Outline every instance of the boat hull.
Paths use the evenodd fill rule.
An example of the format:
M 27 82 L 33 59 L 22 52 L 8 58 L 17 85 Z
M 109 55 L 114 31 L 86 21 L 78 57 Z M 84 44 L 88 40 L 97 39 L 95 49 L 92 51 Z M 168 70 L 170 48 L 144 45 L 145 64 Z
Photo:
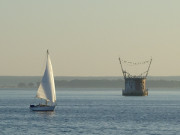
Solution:
M 55 105 L 53 106 L 49 106 L 45 105 L 41 106 L 43 105 L 30 105 L 30 110 L 35 111 L 54 111 L 55 107 Z

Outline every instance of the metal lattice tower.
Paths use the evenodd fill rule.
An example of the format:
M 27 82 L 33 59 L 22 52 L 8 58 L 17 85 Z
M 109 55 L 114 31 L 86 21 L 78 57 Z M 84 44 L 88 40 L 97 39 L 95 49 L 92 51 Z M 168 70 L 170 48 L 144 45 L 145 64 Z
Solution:
M 147 96 L 148 94 L 148 90 L 146 88 L 146 79 L 151 65 L 152 59 L 152 57 L 150 60 L 142 62 L 134 63 L 135 62 L 130 62 L 122 60 L 119 57 L 119 61 L 121 66 L 122 71 L 125 81 L 125 88 L 126 89 L 122 90 L 122 95 L 127 96 Z M 132 66 L 134 65 L 147 64 L 148 66 L 146 70 L 138 75 L 133 75 L 126 71 L 123 67 L 122 61 L 123 62 L 127 64 L 130 64 Z
M 141 62 L 131 62 L 123 60 L 120 58 L 119 59 L 119 63 L 120 61 L 121 68 L 124 78 L 147 78 L 150 67 L 151 66 L 152 58 L 149 60 Z M 148 64 L 148 66 L 146 70 L 146 71 L 143 72 L 138 75 L 133 75 L 125 70 L 122 63 L 123 63 L 123 62 L 127 64 L 130 64 L 132 66 L 139 65 Z

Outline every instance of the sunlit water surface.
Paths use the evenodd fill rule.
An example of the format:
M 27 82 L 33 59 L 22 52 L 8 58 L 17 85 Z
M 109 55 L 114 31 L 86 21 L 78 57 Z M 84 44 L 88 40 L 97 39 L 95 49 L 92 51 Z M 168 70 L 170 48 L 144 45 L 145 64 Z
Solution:
M 54 112 L 34 112 L 29 110 L 29 105 L 34 102 L 35 98 L 36 90 L 27 90 L 9 89 L 3 90 L 3 88 L 0 92 L 0 135 L 6 134 L 9 135 L 31 135 L 35 134 L 42 135 L 46 134 L 55 135 L 103 135 L 180 135 L 180 90 L 158 90 L 160 89 L 149 90 L 149 96 L 143 97 L 125 97 L 121 95 L 121 90 L 115 89 L 57 89 L 57 105 Z

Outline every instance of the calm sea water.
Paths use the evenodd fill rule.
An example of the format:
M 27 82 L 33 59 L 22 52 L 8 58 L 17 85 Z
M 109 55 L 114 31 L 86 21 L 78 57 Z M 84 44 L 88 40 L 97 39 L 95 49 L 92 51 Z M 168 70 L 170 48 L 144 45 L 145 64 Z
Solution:
M 51 135 L 99 135 L 180 135 L 180 90 L 159 90 L 157 89 L 149 91 L 149 96 L 145 97 L 123 97 L 120 90 L 114 89 L 100 89 L 102 90 L 94 89 L 69 89 L 57 90 L 57 106 L 54 112 L 33 112 L 29 110 L 29 104 L 33 103 L 36 90 L 24 90 L 11 89 L 7 90 L 0 90 L 0 135 L 33 135 L 35 134 L 42 135 L 46 134 Z

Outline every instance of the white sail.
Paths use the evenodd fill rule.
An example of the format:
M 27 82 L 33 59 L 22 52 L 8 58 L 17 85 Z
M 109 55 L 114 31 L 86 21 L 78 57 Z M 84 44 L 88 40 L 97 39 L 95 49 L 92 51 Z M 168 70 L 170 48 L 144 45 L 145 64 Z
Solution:
M 39 98 L 46 99 L 44 100 L 49 101 L 53 103 L 56 101 L 56 95 L 55 88 L 54 79 L 52 66 L 50 58 L 48 51 L 47 52 L 47 57 L 46 68 L 42 79 L 39 87 L 37 93 L 36 97 Z

